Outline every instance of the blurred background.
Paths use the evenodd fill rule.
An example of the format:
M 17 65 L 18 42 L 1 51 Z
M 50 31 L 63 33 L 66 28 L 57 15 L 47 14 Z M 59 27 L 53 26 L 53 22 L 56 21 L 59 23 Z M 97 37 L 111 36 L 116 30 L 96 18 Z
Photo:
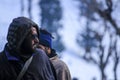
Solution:
M 70 70 L 71 74 L 73 80 L 120 80 L 120 27 L 120 0 L 0 0 L 0 51 L 2 51 L 6 42 L 7 42 L 6 37 L 8 28 L 10 23 L 11 23 L 12 19 L 21 16 L 25 16 L 31 19 L 39 25 L 39 27 L 47 29 L 48 31 L 52 33 L 55 38 L 53 41 L 53 48 L 56 49 L 61 59 L 62 60 L 67 64 Z

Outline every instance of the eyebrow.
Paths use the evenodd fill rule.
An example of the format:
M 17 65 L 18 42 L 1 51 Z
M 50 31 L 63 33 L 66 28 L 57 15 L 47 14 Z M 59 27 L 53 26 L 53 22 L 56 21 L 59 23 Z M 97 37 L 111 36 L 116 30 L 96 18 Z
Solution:
M 35 39 L 37 37 L 38 39 L 38 34 L 31 34 L 31 37 Z
M 35 27 L 31 27 L 32 32 L 33 31 L 37 31 L 37 30 Z

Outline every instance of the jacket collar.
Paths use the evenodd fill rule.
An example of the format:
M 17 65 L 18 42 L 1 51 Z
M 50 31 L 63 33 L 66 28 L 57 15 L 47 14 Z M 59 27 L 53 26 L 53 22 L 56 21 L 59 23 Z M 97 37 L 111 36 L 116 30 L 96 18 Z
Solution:
M 7 43 L 5 46 L 4 52 L 5 50 L 5 54 L 8 60 L 10 60 L 19 61 L 19 57 L 18 59 L 17 57 L 10 54 L 10 50 L 8 48 Z
M 57 55 L 55 50 L 53 49 L 51 49 L 51 54 L 48 55 L 49 58 L 51 58 Z

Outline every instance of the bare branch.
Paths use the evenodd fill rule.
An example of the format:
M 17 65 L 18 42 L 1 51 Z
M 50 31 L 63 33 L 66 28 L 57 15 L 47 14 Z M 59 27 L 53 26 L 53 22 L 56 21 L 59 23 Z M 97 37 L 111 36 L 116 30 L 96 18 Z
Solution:
M 105 67 L 107 65 L 110 57 L 112 53 L 113 48 L 112 41 L 112 36 L 110 36 L 110 45 L 108 51 L 107 57 L 104 64 L 105 64 Z

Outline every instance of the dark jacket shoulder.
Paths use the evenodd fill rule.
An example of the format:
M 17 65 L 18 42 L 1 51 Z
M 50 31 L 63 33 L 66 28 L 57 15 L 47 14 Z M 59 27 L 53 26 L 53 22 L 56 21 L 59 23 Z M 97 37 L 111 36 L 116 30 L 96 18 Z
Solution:
M 9 61 L 8 61 L 4 51 L 0 53 L 0 80 L 13 80 L 14 79 L 15 80 L 17 75 L 17 73 L 15 71 L 14 66 L 13 68 L 11 64 L 9 64 Z

